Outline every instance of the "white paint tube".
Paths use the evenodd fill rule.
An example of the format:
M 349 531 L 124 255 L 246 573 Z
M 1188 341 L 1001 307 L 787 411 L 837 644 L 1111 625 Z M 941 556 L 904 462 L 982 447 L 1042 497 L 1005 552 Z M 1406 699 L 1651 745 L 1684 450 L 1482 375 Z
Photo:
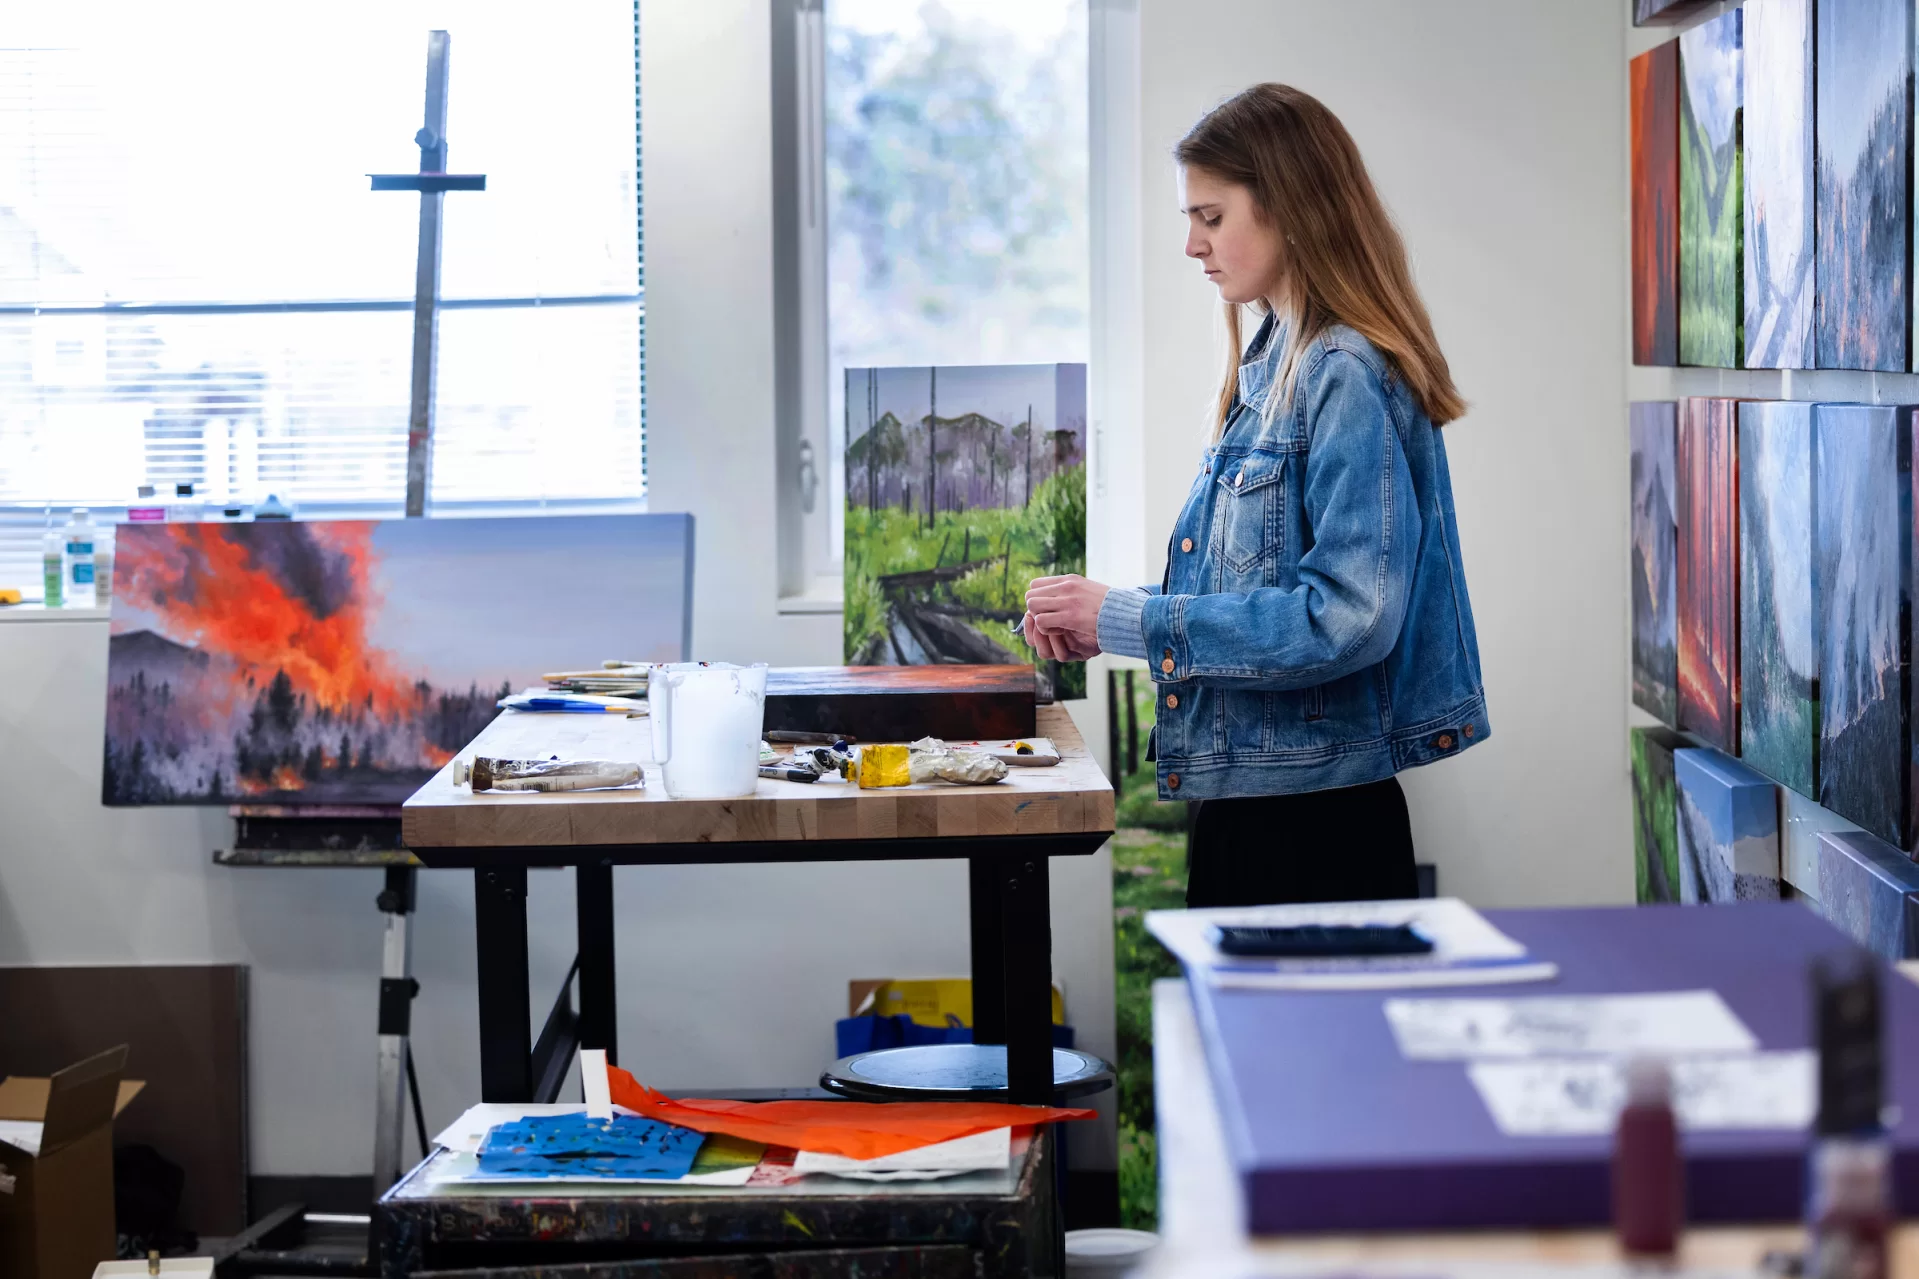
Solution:
M 593 760 L 513 760 L 476 757 L 470 762 L 461 761 L 455 764 L 454 781 L 455 785 L 470 785 L 473 791 L 538 792 L 545 793 L 644 786 L 643 772 L 639 764 Z

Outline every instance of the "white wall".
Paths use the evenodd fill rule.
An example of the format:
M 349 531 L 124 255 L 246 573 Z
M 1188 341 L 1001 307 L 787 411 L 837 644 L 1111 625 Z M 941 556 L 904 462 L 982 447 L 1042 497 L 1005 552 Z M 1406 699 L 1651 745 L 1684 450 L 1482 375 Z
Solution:
M 99 804 L 106 642 L 103 622 L 0 620 L 0 774 L 14 783 L 0 806 L 0 964 L 243 962 L 251 967 L 251 1157 L 256 1175 L 363 1174 L 371 1162 L 374 1035 L 380 930 L 377 872 L 220 869 L 209 852 L 231 841 L 231 824 L 219 810 L 105 810 Z M 691 509 L 698 519 L 694 644 L 701 657 L 815 665 L 839 660 L 839 617 L 778 614 L 771 539 L 773 496 L 769 24 L 764 0 L 643 5 L 650 461 L 654 509 Z M 843 1013 L 848 978 L 965 973 L 967 878 L 958 863 L 632 868 L 618 872 L 621 1059 L 645 1080 L 663 1087 L 771 1086 L 809 1083 L 832 1057 L 831 1021 Z M 478 1096 L 471 878 L 462 872 L 423 872 L 416 938 L 415 1048 L 429 1125 L 444 1124 Z M 1055 864 L 1055 965 L 1084 1045 L 1110 1058 L 1113 1050 L 1110 859 L 1105 855 Z M 573 952 L 572 877 L 558 872 L 531 876 L 535 996 L 543 1012 Z M 1073 1147 L 1082 1167 L 1114 1166 L 1110 1121 Z
M 1202 413 L 1223 361 L 1215 292 L 1183 254 L 1169 149 L 1209 106 L 1256 81 L 1284 80 L 1317 95 L 1347 123 L 1407 240 L 1415 271 L 1471 414 L 1446 430 L 1464 557 L 1479 634 L 1493 736 L 1461 757 L 1405 775 L 1420 856 L 1439 863 L 1441 888 L 1483 905 L 1627 902 L 1633 891 L 1626 759 L 1627 600 L 1625 3 L 1615 0 L 1143 0 L 1142 72 L 1147 504 L 1141 531 L 1154 572 L 1204 441 Z

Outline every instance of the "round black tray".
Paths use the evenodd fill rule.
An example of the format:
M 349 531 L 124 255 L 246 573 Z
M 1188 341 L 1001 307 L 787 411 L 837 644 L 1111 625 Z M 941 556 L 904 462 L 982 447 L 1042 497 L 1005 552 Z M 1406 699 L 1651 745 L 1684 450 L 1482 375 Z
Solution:
M 853 1099 L 877 1101 L 902 1100 L 989 1100 L 1003 1098 L 1008 1090 L 1005 1045 L 938 1044 L 883 1049 L 857 1054 L 836 1061 L 820 1078 L 821 1088 Z M 1062 1101 L 1102 1091 L 1114 1084 L 1113 1069 L 1104 1061 L 1080 1050 L 1053 1048 L 1054 1097 Z

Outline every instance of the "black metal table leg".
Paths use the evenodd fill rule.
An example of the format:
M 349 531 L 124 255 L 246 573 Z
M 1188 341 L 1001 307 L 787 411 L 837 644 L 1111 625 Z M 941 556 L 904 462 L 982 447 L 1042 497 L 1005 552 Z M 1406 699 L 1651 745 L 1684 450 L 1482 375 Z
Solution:
M 613 868 L 605 864 L 583 864 L 576 868 L 576 900 L 579 976 L 579 1041 L 582 1048 L 604 1048 L 608 1063 L 617 1064 L 616 1036 L 617 1032 L 613 887 Z
M 527 909 L 527 872 L 523 867 L 475 870 L 478 1009 L 481 1057 L 481 1100 L 485 1102 L 528 1102 L 533 1096 Z
M 1006 1042 L 1004 909 L 1001 882 L 1004 859 L 969 857 L 970 940 L 974 1042 L 982 1044 L 1001 1044 Z
M 1048 859 L 1044 856 L 1010 857 L 999 862 L 1003 916 L 1004 997 L 1009 1099 L 1018 1104 L 1051 1104 L 1053 1094 L 1051 1031 L 1051 954 Z

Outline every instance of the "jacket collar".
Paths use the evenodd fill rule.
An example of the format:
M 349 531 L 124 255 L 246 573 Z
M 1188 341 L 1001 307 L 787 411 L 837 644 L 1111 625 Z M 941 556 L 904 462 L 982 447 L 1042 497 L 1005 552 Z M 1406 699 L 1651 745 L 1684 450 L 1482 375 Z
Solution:
M 1243 405 L 1262 406 L 1267 391 L 1277 376 L 1284 345 L 1275 313 L 1269 311 L 1248 347 L 1238 368 L 1238 394 Z

